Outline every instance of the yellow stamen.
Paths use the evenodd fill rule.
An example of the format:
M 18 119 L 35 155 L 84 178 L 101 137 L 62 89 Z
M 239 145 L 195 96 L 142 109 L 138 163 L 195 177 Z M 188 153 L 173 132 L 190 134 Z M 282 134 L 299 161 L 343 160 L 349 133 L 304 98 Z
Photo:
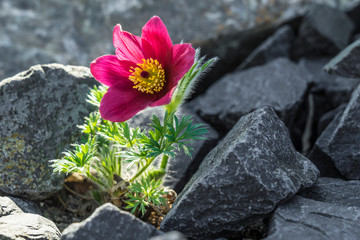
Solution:
M 129 70 L 131 74 L 129 78 L 134 84 L 133 88 L 134 88 L 142 92 L 153 94 L 157 92 L 161 91 L 165 83 L 165 72 L 161 64 L 156 60 L 151 58 L 146 60 L 142 59 L 143 63 L 136 64 L 139 67 L 133 67 Z

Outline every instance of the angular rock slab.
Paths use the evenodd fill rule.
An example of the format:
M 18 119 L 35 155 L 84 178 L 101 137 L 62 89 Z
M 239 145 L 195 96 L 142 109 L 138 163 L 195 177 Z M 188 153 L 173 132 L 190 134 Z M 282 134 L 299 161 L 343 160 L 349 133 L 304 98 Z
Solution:
M 0 239 L 4 240 L 27 239 L 31 240 L 34 239 L 50 239 L 55 240 L 60 239 L 60 232 L 56 226 L 53 222 L 39 215 L 40 211 L 39 207 L 34 203 L 29 201 L 17 198 L 11 197 L 0 197 Z
M 296 196 L 289 202 L 278 207 L 274 214 L 272 222 L 269 230 L 269 234 L 266 240 L 289 240 L 287 239 L 298 240 L 308 239 L 317 240 L 339 240 L 337 239 L 349 240 L 358 239 L 360 235 L 360 207 L 348 207 L 325 203 L 312 200 Z
M 120 210 L 110 203 L 106 203 L 95 210 L 93 214 L 85 220 L 79 223 L 74 223 L 70 225 L 63 231 L 61 239 L 64 240 L 70 240 L 85 239 L 89 240 L 110 239 L 124 239 L 131 240 L 148 239 L 152 237 L 164 234 L 153 226 L 144 222 L 127 212 Z
M 205 136 L 208 140 L 195 140 L 189 145 L 194 149 L 191 153 L 192 157 L 186 155 L 183 151 L 177 152 L 175 159 L 170 158 L 168 161 L 167 173 L 164 178 L 164 182 L 163 185 L 170 188 L 174 190 L 179 194 L 189 179 L 195 172 L 199 166 L 201 162 L 206 155 L 216 144 L 218 140 L 218 135 L 216 131 L 208 124 L 203 121 L 195 114 L 185 108 L 181 107 L 177 112 L 178 117 L 180 120 L 182 116 L 189 115 L 193 117 L 193 123 L 196 124 L 201 123 L 207 128 L 208 132 Z M 132 118 L 128 120 L 129 125 L 133 127 L 140 127 L 143 129 L 147 127 L 149 131 L 149 123 L 151 123 L 151 119 L 154 114 L 159 117 L 161 121 L 163 121 L 164 111 L 162 107 L 160 108 L 149 108 L 139 113 Z
M 270 61 L 279 57 L 289 57 L 291 45 L 294 38 L 294 33 L 290 26 L 286 25 L 277 30 L 274 34 L 267 39 L 248 56 L 241 64 L 237 69 L 237 70 L 250 68 L 251 67 L 264 64 Z
M 20 213 L 26 213 L 41 214 L 41 211 L 37 205 L 33 202 L 25 200 L 19 198 L 9 197 L 0 197 L 0 217 Z
M 311 186 L 317 178 L 319 170 L 306 158 L 294 150 L 286 128 L 282 121 L 278 118 L 273 109 L 269 107 L 264 107 L 242 117 L 234 127 L 217 147 L 213 149 L 203 161 L 199 169 L 178 197 L 169 213 L 165 217 L 161 224 L 161 229 L 165 231 L 174 230 L 180 231 L 188 237 L 199 239 L 214 239 L 218 237 L 225 237 L 229 234 L 240 231 L 259 220 L 267 216 L 274 210 L 278 203 L 290 198 L 301 189 Z
M 303 56 L 311 56 L 332 55 L 337 53 L 341 50 L 346 47 L 349 42 L 354 29 L 354 25 L 350 18 L 343 11 L 324 5 L 317 4 L 313 8 L 303 19 L 299 28 L 298 35 L 294 45 L 294 54 L 295 58 Z
M 61 152 L 63 152 L 75 138 L 78 133 L 77 125 L 83 123 L 83 117 L 91 112 L 90 105 L 86 103 L 86 96 L 89 92 L 89 87 L 93 86 L 96 82 L 91 75 L 88 68 L 84 67 L 66 66 L 58 64 L 36 65 L 26 71 L 0 82 L 0 169 L 0 191 L 8 195 L 19 196 L 35 200 L 45 199 L 62 187 L 63 177 L 59 175 L 54 175 L 47 161 L 60 157 Z
M 39 215 L 28 213 L 20 213 L 22 214 L 17 214 L 5 216 L 0 218 L 0 239 L 8 240 L 23 239 L 35 240 L 39 239 L 43 239 L 56 240 L 60 239 L 61 233 L 53 222 Z
M 299 65 L 307 69 L 312 75 L 311 87 L 309 91 L 308 99 L 307 122 L 310 130 L 309 134 L 310 138 L 309 148 L 315 143 L 316 139 L 320 136 L 323 129 L 319 128 L 319 124 L 320 120 L 324 114 L 338 107 L 343 104 L 347 104 L 351 97 L 352 93 L 356 88 L 360 82 L 360 79 L 352 78 L 347 78 L 331 75 L 323 70 L 323 68 L 330 59 L 329 57 L 322 57 L 320 58 L 303 58 L 299 61 Z M 309 151 L 303 151 L 307 153 Z
M 360 207 L 360 181 L 356 180 L 346 181 L 341 179 L 321 177 L 316 182 L 313 186 L 299 193 L 300 196 L 314 200 L 333 204 L 337 205 L 350 206 Z
M 332 121 L 337 115 L 341 115 L 344 111 L 348 105 L 345 103 L 334 109 L 322 115 L 320 119 L 319 120 L 317 128 L 318 132 L 318 136 L 322 135 L 321 134 Z
M 353 93 L 349 103 L 343 113 L 336 116 L 332 122 L 327 127 L 322 134 L 317 140 L 309 156 L 310 159 L 319 167 L 322 172 L 322 176 L 336 176 L 326 171 L 332 167 L 328 164 L 333 164 L 342 176 L 349 180 L 360 180 L 360 152 L 358 147 L 360 144 L 360 84 Z
M 200 117 L 214 126 L 221 134 L 230 130 L 236 123 L 240 117 L 254 110 L 264 106 L 272 106 L 281 117 L 290 130 L 292 129 L 291 136 L 295 139 L 301 139 L 298 132 L 303 132 L 297 129 L 303 125 L 305 120 L 300 117 L 304 115 L 297 116 L 305 99 L 308 84 L 311 80 L 311 75 L 303 68 L 284 58 L 278 58 L 263 66 L 254 67 L 248 70 L 232 73 L 225 76 L 210 87 L 205 94 L 188 103 L 188 107 L 193 109 Z M 296 143 L 297 147 L 301 144 Z
M 330 73 L 333 73 L 343 77 L 356 78 L 360 78 L 360 39 L 358 39 L 343 50 L 328 63 L 324 68 L 324 70 Z
M 170 231 L 172 232 L 167 232 L 166 234 L 150 238 L 149 240 L 187 240 L 187 239 L 184 235 L 179 232 L 175 231 Z
M 318 103 L 317 112 L 326 112 L 339 106 L 344 103 L 348 103 L 351 97 L 352 92 L 354 91 L 360 82 L 360 78 L 347 78 L 331 75 L 323 70 L 323 67 L 329 62 L 330 58 L 326 57 L 324 58 L 305 58 L 301 59 L 299 64 L 308 70 L 312 75 L 312 83 L 313 85 L 310 91 L 310 94 L 314 95 L 315 99 Z

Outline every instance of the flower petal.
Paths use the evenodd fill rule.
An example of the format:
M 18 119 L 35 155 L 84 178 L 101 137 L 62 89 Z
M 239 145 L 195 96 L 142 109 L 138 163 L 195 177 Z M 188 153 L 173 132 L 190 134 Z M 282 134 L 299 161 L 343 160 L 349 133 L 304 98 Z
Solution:
M 128 79 L 129 74 L 130 74 L 129 70 L 131 66 L 136 66 L 136 64 L 128 61 L 119 61 L 115 55 L 106 55 L 98 58 L 93 61 L 90 65 L 90 70 L 95 79 L 107 86 L 111 86 L 120 81 L 125 81 L 131 83 Z
M 170 103 L 171 101 L 172 95 L 175 89 L 175 86 L 174 88 L 170 90 L 167 94 L 158 100 L 154 102 L 149 105 L 151 107 L 155 107 L 163 105 L 166 105 Z
M 116 49 L 116 56 L 117 56 L 119 60 L 126 60 L 138 63 L 142 62 L 142 59 L 144 59 L 144 55 L 142 51 L 141 42 L 141 38 L 130 33 L 125 31 L 122 31 L 121 26 L 122 25 L 116 25 L 113 31 L 113 43 Z
M 177 85 L 179 81 L 192 66 L 194 64 L 195 54 L 195 50 L 196 49 L 192 48 L 191 44 L 175 44 L 177 45 L 173 45 L 173 57 L 172 64 L 170 72 L 168 79 L 169 82 L 167 88 L 171 89 Z
M 154 58 L 158 60 L 162 65 L 166 67 L 166 63 L 171 60 L 172 48 L 172 42 L 166 27 L 162 21 L 158 16 L 154 16 L 146 23 L 142 29 L 142 38 L 149 42 L 155 54 Z M 151 54 L 147 51 L 153 51 L 146 46 L 143 46 L 144 55 L 148 56 Z
M 132 87 L 134 85 L 123 84 L 123 82 L 119 82 L 109 88 L 107 92 L 103 97 L 101 101 L 100 108 L 100 113 L 103 118 L 110 121 L 115 122 L 122 122 L 127 120 L 134 116 L 135 114 L 149 106 L 154 100 L 154 95 L 149 94 L 145 94 L 137 90 Z

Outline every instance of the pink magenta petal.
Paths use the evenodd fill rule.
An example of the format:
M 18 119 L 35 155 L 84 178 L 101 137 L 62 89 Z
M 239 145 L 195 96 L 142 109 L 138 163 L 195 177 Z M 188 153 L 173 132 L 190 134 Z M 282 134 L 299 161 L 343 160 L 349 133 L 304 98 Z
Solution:
M 172 95 L 175 89 L 175 87 L 164 96 L 158 100 L 154 102 L 149 105 L 151 107 L 155 107 L 163 105 L 166 105 L 170 103 L 171 101 Z
M 142 29 L 142 38 L 149 42 L 153 50 L 147 48 L 147 46 L 143 46 L 143 50 L 146 56 L 150 55 L 148 51 L 153 51 L 155 54 L 155 58 L 164 66 L 171 58 L 172 41 L 169 35 L 166 27 L 162 21 L 158 16 L 154 16 L 146 23 Z
M 100 113 L 102 117 L 107 120 L 114 122 L 122 122 L 127 120 L 134 116 L 135 114 L 149 106 L 154 100 L 154 95 L 149 94 L 145 94 L 133 88 L 127 84 L 122 84 L 124 83 L 120 82 L 109 88 L 107 92 L 103 97 L 101 101 L 100 108 Z
M 142 49 L 146 60 L 147 59 L 152 58 L 152 59 L 156 59 L 156 54 L 154 48 L 152 46 L 146 39 L 143 38 L 141 39 L 142 43 Z
M 129 74 L 130 74 L 129 70 L 131 66 L 136 66 L 136 64 L 131 62 L 125 61 L 119 61 L 115 55 L 106 55 L 98 58 L 93 61 L 90 65 L 90 70 L 95 79 L 107 86 L 111 86 L 120 81 L 128 82 L 132 84 L 128 79 Z
M 194 64 L 195 52 L 194 48 L 192 48 L 191 44 L 175 44 L 177 45 L 173 45 L 173 55 L 172 66 L 169 77 L 168 76 L 169 81 L 168 85 L 168 89 L 171 89 L 177 85 L 179 81 L 192 66 Z
M 138 63 L 141 62 L 144 57 L 142 50 L 141 43 L 141 38 L 130 33 L 125 31 L 122 31 L 120 24 L 116 25 L 113 31 L 113 43 L 116 49 L 116 55 L 119 59 L 120 60 L 126 60 Z

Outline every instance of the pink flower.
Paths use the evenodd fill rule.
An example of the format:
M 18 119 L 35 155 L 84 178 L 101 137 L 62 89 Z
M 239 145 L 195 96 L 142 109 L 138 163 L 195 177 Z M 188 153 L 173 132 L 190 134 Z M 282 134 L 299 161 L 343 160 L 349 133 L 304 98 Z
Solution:
M 109 87 L 100 104 L 100 113 L 103 118 L 115 122 L 122 122 L 128 120 L 137 113 L 149 106 L 152 107 L 169 104 L 171 100 L 172 94 L 179 81 L 194 63 L 195 51 L 190 44 L 177 44 L 173 45 L 165 25 L 158 16 L 154 16 L 143 26 L 141 38 L 128 32 L 122 30 L 120 25 L 115 26 L 113 33 L 113 43 L 116 49 L 116 55 L 107 55 L 99 57 L 91 63 L 90 68 L 92 75 L 100 82 Z

